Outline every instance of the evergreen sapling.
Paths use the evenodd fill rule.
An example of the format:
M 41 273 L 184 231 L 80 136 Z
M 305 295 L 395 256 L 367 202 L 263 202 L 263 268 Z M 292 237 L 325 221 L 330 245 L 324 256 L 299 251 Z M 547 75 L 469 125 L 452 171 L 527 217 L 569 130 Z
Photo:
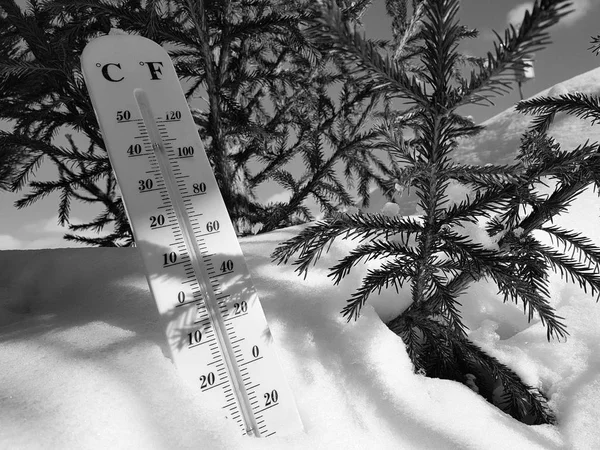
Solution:
M 383 57 L 379 48 L 345 22 L 341 11 L 334 6 L 326 7 L 308 32 L 312 40 L 326 41 L 358 79 L 370 79 L 389 99 L 400 98 L 411 106 L 405 111 L 392 111 L 391 102 L 386 102 L 378 128 L 381 145 L 400 166 L 389 187 L 408 187 L 416 193 L 421 214 L 416 218 L 385 214 L 339 213 L 306 228 L 276 249 L 272 258 L 282 264 L 293 258 L 299 274 L 305 274 L 334 240 L 353 238 L 361 242 L 330 270 L 332 281 L 337 284 L 357 265 L 374 259 L 381 262 L 377 269 L 368 270 L 358 290 L 348 300 L 342 313 L 348 320 L 357 319 L 368 298 L 386 288 L 410 288 L 411 305 L 385 325 L 403 339 L 416 372 L 465 383 L 514 418 L 529 424 L 555 423 L 555 418 L 539 388 L 525 384 L 514 371 L 470 341 L 460 313 L 460 296 L 472 281 L 486 279 L 496 283 L 503 300 L 521 304 L 530 321 L 536 314 L 547 329 L 547 338 L 567 338 L 566 326 L 549 302 L 548 274 L 552 269 L 597 296 L 600 292 L 600 249 L 581 234 L 552 225 L 552 218 L 566 210 L 582 190 L 599 182 L 598 144 L 587 143 L 571 151 L 564 151 L 545 134 L 556 112 L 565 111 L 584 117 L 600 118 L 598 100 L 581 95 L 563 95 L 557 98 L 540 98 L 519 103 L 518 110 L 538 114 L 530 130 L 523 136 L 515 164 L 478 166 L 458 163 L 454 157 L 458 138 L 477 134 L 482 128 L 455 112 L 461 105 L 488 103 L 493 96 L 507 92 L 526 55 L 549 45 L 548 29 L 566 15 L 569 4 L 564 0 L 538 0 L 526 14 L 519 30 L 509 27 L 484 60 L 466 59 L 456 51 L 461 39 L 475 37 L 477 33 L 458 24 L 459 0 L 427 0 L 416 2 L 413 17 L 404 21 L 394 43 L 410 42 L 414 51 L 402 51 Z M 450 183 L 467 187 L 470 193 L 463 201 L 452 201 L 447 194 Z M 484 222 L 487 238 L 481 243 L 465 232 L 469 225 Z M 543 196 L 536 189 L 542 183 L 553 183 L 552 193 Z M 555 245 L 544 245 L 533 231 L 551 236 Z M 475 64 L 474 69 L 464 77 L 460 65 Z M 404 139 L 405 130 L 413 131 L 414 137 Z M 396 55 L 409 55 L 403 60 Z

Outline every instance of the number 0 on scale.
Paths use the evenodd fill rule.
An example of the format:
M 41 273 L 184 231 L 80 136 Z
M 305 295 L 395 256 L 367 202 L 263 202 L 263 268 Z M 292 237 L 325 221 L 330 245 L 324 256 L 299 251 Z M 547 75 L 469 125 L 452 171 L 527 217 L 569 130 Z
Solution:
M 223 414 L 238 423 L 243 434 L 258 436 L 295 433 L 303 429 L 292 393 L 285 380 L 272 344 L 272 337 L 233 228 L 170 58 L 162 47 L 150 40 L 137 36 L 112 35 L 98 38 L 87 45 L 82 56 L 82 67 L 88 89 L 133 230 L 137 246 L 142 255 L 150 288 L 162 317 L 166 319 L 166 333 L 174 361 L 184 378 L 200 390 L 206 403 L 223 409 Z

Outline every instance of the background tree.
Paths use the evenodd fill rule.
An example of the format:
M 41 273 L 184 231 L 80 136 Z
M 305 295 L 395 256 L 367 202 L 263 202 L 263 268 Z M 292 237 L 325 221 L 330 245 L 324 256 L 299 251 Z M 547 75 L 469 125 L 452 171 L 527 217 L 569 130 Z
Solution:
M 31 181 L 32 191 L 16 203 L 16 207 L 25 207 L 54 192 L 60 193 L 58 220 L 61 225 L 67 224 L 73 232 L 88 231 L 99 232 L 111 223 L 113 231 L 106 236 L 91 238 L 68 233 L 64 238 L 102 246 L 129 245 L 133 239 L 116 186 L 79 67 L 79 55 L 89 39 L 108 32 L 110 23 L 101 18 L 86 18 L 78 33 L 70 33 L 56 21 L 56 17 L 43 9 L 41 2 L 31 0 L 26 11 L 22 11 L 14 0 L 0 0 L 0 117 L 13 123 L 12 132 L 0 132 L 0 167 L 4 168 L 3 188 L 21 189 L 46 159 L 58 169 L 58 181 Z M 75 200 L 101 205 L 102 213 L 88 224 L 69 224 L 71 202 Z M 70 131 L 84 134 L 90 142 L 86 151 L 80 151 L 68 135 L 69 148 L 53 145 L 56 134 Z
M 565 0 L 538 0 L 526 14 L 520 29 L 508 28 L 484 61 L 467 61 L 456 51 L 460 41 L 477 35 L 457 22 L 459 0 L 425 0 L 414 10 L 424 18 L 413 43 L 419 49 L 408 62 L 396 63 L 394 54 L 383 57 L 377 46 L 346 25 L 338 8 L 325 8 L 308 33 L 317 42 L 329 41 L 331 49 L 346 60 L 347 68 L 358 78 L 374 79 L 390 98 L 399 98 L 412 105 L 407 111 L 394 112 L 388 103 L 379 127 L 381 143 L 401 166 L 391 184 L 403 184 L 416 192 L 421 213 L 419 219 L 383 214 L 340 214 L 307 228 L 277 248 L 273 256 L 278 263 L 287 262 L 298 252 L 295 262 L 301 275 L 336 238 L 358 238 L 360 243 L 330 271 L 334 283 L 339 283 L 356 265 L 374 259 L 382 261 L 379 268 L 368 271 L 358 290 L 352 295 L 342 313 L 349 320 L 356 319 L 369 296 L 391 286 L 412 298 L 410 306 L 386 325 L 404 340 L 416 370 L 430 376 L 450 379 L 477 386 L 480 394 L 519 420 L 532 424 L 551 423 L 556 419 L 538 388 L 524 384 L 510 368 L 488 355 L 468 339 L 460 312 L 460 295 L 473 280 L 487 278 L 495 282 L 506 301 L 521 302 L 530 321 L 536 313 L 547 328 L 548 339 L 566 337 L 566 328 L 548 301 L 547 274 L 552 269 L 595 294 L 600 293 L 600 249 L 578 233 L 548 224 L 587 186 L 599 182 L 598 144 L 585 144 L 567 153 L 544 134 L 557 111 L 569 111 L 583 117 L 599 118 L 598 100 L 571 95 L 558 98 L 534 99 L 518 104 L 521 110 L 540 114 L 522 140 L 516 164 L 476 166 L 460 164 L 453 157 L 459 137 L 476 134 L 481 128 L 455 112 L 462 104 L 480 104 L 508 90 L 524 56 L 549 44 L 547 29 L 564 16 L 569 5 Z M 483 221 L 489 238 L 479 242 L 467 232 L 466 225 Z M 447 190 L 451 182 L 468 187 L 471 193 L 462 200 L 450 199 Z M 544 245 L 532 232 L 548 234 L 556 245 Z M 536 188 L 551 181 L 552 191 L 549 195 L 541 195 Z M 469 74 L 462 75 L 461 65 L 466 62 L 478 64 Z M 403 137 L 407 129 L 415 135 L 408 140 Z
M 176 49 L 170 52 L 179 74 L 190 85 L 185 95 L 191 99 L 206 92 L 208 112 L 195 111 L 202 138 L 209 143 L 207 150 L 222 194 L 238 233 L 262 232 L 314 218 L 305 203 L 310 195 L 324 211 L 331 212 L 341 205 L 348 206 L 354 201 L 334 170 L 341 160 L 345 163 L 345 174 L 349 183 L 357 176 L 362 187 L 373 181 L 382 181 L 374 169 L 385 170 L 385 166 L 364 150 L 370 144 L 369 137 L 360 132 L 375 101 L 365 90 L 343 74 L 331 58 L 325 58 L 300 32 L 304 21 L 312 15 L 311 1 L 242 1 L 208 2 L 179 1 L 148 3 L 144 6 L 130 2 L 62 1 L 55 2 L 56 7 L 88 9 L 88 13 L 109 18 L 122 30 L 139 34 Z M 288 201 L 263 206 L 256 201 L 255 192 L 258 186 L 273 180 L 291 195 Z M 330 130 L 357 115 L 361 107 L 368 111 L 343 142 L 335 139 Z M 341 2 L 347 20 L 357 21 L 369 2 Z M 296 177 L 288 170 L 289 162 L 298 157 L 304 161 L 307 171 Z M 332 86 L 343 83 L 339 107 L 332 99 Z M 258 163 L 261 168 L 253 171 L 249 167 Z M 368 189 L 361 189 L 360 194 L 368 195 Z
M 349 191 L 356 184 L 358 193 L 367 204 L 370 183 L 382 184 L 390 167 L 373 153 L 373 133 L 368 130 L 369 121 L 378 101 L 369 84 L 346 77 L 334 58 L 325 56 L 302 35 L 303 22 L 312 15 L 308 1 L 234 1 L 220 2 L 176 0 L 165 1 L 75 0 L 33 1 L 23 13 L 13 0 L 0 0 L 7 32 L 2 37 L 3 83 L 0 87 L 5 104 L 10 106 L 0 116 L 28 124 L 3 135 L 6 144 L 3 159 L 12 164 L 19 153 L 18 171 L 12 171 L 11 189 L 22 189 L 44 159 L 49 159 L 60 168 L 58 182 L 31 182 L 34 191 L 16 204 L 24 207 L 54 191 L 61 191 L 60 223 L 68 222 L 70 200 L 102 201 L 111 207 L 90 223 L 70 228 L 98 230 L 114 221 L 115 233 L 96 239 L 68 236 L 94 245 L 126 245 L 132 241 L 107 157 L 81 75 L 78 58 L 87 41 L 112 30 L 143 35 L 165 46 L 172 56 L 190 102 L 204 100 L 205 104 L 192 110 L 223 196 L 239 235 L 260 232 L 314 219 L 306 203 L 311 196 L 327 214 L 355 202 Z M 87 152 L 79 151 L 72 140 L 69 150 L 51 145 L 54 137 L 67 126 L 85 134 L 91 143 Z M 256 189 L 273 181 L 290 193 L 288 200 L 265 205 L 256 200 Z M 341 1 L 346 20 L 357 23 L 369 1 L 351 2 Z M 303 160 L 306 170 L 299 174 L 290 169 L 290 161 Z M 78 191 L 87 179 L 86 190 L 95 192 L 84 195 Z M 37 86 L 34 94 L 28 87 L 30 80 Z M 51 78 L 55 71 L 63 78 Z M 43 114 L 37 110 L 44 103 Z

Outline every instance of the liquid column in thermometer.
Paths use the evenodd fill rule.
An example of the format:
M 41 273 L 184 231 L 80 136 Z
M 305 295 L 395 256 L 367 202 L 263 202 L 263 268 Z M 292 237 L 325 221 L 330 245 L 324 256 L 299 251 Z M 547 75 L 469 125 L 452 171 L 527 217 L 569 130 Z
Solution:
M 174 211 L 181 228 L 184 241 L 190 256 L 190 260 L 201 290 L 210 319 L 227 367 L 230 378 L 234 387 L 237 399 L 243 418 L 247 434 L 259 437 L 260 432 L 253 414 L 248 394 L 242 382 L 242 375 L 233 356 L 234 352 L 233 348 L 225 329 L 225 325 L 218 308 L 218 302 L 213 291 L 207 287 L 206 282 L 209 278 L 206 267 L 201 261 L 201 253 L 196 240 L 192 232 L 192 225 L 186 212 L 184 204 L 176 184 L 167 153 L 146 93 L 141 89 L 134 89 L 134 96 L 137 103 L 153 149 Z

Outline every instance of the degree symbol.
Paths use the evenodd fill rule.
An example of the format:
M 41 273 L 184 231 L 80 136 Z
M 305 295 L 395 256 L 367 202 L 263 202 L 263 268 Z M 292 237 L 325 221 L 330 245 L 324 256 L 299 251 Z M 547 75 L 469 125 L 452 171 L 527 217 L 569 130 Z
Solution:
M 96 67 L 101 67 L 101 64 L 100 63 L 96 63 Z
M 145 63 L 142 61 L 140 61 L 139 64 L 140 66 L 144 66 Z

